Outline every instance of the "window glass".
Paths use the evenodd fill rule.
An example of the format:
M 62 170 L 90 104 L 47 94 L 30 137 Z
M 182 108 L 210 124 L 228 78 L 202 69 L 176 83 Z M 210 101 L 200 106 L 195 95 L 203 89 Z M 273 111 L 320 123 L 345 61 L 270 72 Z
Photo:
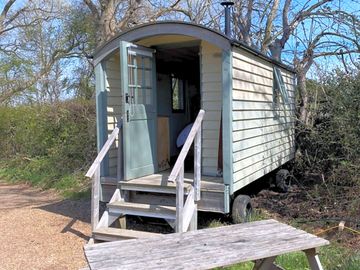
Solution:
M 280 70 L 278 67 L 275 67 L 274 70 L 273 97 L 273 101 L 275 105 L 278 105 L 280 102 L 280 96 L 281 98 L 281 99 L 284 104 L 285 105 L 289 104 L 289 101 L 288 92 L 285 86 L 284 80 Z
M 175 112 L 183 112 L 185 108 L 185 104 L 184 89 L 184 81 L 178 78 L 173 75 L 171 75 L 171 82 L 172 100 L 172 111 Z

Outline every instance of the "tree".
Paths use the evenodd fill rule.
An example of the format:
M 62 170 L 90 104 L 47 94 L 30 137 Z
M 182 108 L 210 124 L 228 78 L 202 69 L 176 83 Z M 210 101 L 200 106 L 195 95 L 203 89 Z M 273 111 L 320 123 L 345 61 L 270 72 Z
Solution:
M 15 100 L 18 102 L 33 100 L 42 101 L 57 101 L 61 94 L 59 87 L 64 81 L 62 77 L 64 61 L 68 61 L 73 57 L 77 57 L 81 54 L 80 47 L 83 43 L 83 40 L 79 34 L 77 24 L 74 24 L 72 20 L 68 20 L 69 14 L 73 13 L 72 6 L 63 2 L 51 1 L 53 2 L 29 1 L 24 6 L 11 13 L 10 9 L 13 5 L 4 6 L 8 12 L 3 12 L 6 16 L 3 24 L 4 34 L 0 37 L 4 45 L 0 51 L 0 57 L 2 64 L 0 68 L 2 72 L 0 75 L 0 103 L 9 103 Z M 61 87 L 66 90 L 66 84 Z M 15 1 L 9 1 L 12 5 Z
M 97 46 L 100 46 L 110 39 L 116 34 L 133 26 L 147 22 L 151 22 L 164 19 L 171 19 L 184 20 L 199 23 L 203 23 L 206 22 L 209 26 L 211 16 L 210 11 L 212 7 L 212 1 L 208 0 L 204 1 L 184 0 L 183 1 L 179 0 L 168 1 L 162 0 L 157 1 L 143 0 L 101 0 L 96 3 L 92 0 L 83 0 L 84 4 L 88 7 L 93 17 L 97 34 Z M 218 20 L 212 20 L 212 22 L 216 22 Z
M 300 98 L 298 115 L 300 121 L 307 125 L 310 117 L 308 113 L 309 101 L 309 97 L 306 88 L 306 75 L 314 63 L 315 60 L 322 57 L 351 55 L 359 53 L 359 17 L 346 10 L 340 2 L 335 3 L 330 0 L 313 1 L 309 0 L 301 5 L 290 0 L 286 0 L 282 2 L 278 0 L 245 0 L 237 2 L 234 9 L 235 35 L 250 46 L 256 47 L 264 53 L 268 53 L 276 60 L 286 60 L 293 63 L 297 74 L 298 89 Z M 290 48 L 290 52 L 284 58 L 284 52 Z M 355 3 L 356 1 L 350 0 Z

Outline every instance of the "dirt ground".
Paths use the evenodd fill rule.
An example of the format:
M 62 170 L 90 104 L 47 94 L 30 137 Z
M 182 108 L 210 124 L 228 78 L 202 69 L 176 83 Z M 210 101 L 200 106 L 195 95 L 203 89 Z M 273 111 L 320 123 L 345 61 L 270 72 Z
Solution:
M 52 191 L 43 191 L 24 185 L 11 185 L 0 182 L 0 269 L 78 269 L 84 267 L 86 263 L 83 251 L 83 246 L 89 238 L 91 232 L 90 223 L 90 204 L 89 200 L 79 200 L 75 201 L 62 199 Z
M 83 251 L 83 246 L 88 240 L 91 233 L 90 222 L 90 200 L 65 200 L 52 191 L 42 191 L 23 184 L 19 185 L 11 185 L 0 182 L 0 269 L 77 269 L 87 266 Z M 328 228 L 338 224 L 340 220 L 347 220 L 346 215 L 337 209 L 322 209 L 322 204 L 313 199 L 308 199 L 307 192 L 293 185 L 289 193 L 284 194 L 265 189 L 252 196 L 253 206 L 267 212 L 266 216 L 280 220 L 290 224 L 295 220 L 304 218 L 307 222 L 302 227 L 312 233 L 316 233 L 321 236 L 358 250 L 360 246 L 360 236 L 346 231 L 338 233 L 336 229 L 323 234 Z M 147 230 L 165 233 L 172 229 L 164 222 L 152 224 L 141 219 L 129 219 L 130 225 L 133 229 L 144 229 L 144 223 Z M 229 218 L 222 215 L 205 213 L 199 215 L 199 228 L 208 227 L 211 221 L 219 220 L 223 224 L 229 222 Z M 360 216 L 356 215 L 351 217 L 355 222 L 347 221 L 346 225 L 358 230 L 359 223 L 357 221 Z M 311 220 L 317 221 L 312 224 Z

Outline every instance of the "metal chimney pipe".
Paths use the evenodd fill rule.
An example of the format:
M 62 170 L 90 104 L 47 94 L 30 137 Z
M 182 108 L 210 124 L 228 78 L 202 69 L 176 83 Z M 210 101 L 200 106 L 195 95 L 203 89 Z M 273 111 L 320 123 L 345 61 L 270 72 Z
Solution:
M 230 1 L 225 1 L 221 2 L 221 5 L 224 6 L 225 10 L 225 35 L 229 37 L 230 39 L 231 33 L 230 15 L 231 8 L 234 4 L 234 2 Z

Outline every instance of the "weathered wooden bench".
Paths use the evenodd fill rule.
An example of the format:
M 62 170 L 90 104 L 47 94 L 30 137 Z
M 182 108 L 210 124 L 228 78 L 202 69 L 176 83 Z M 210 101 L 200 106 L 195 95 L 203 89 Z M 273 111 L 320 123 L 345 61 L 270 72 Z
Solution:
M 90 269 L 209 269 L 216 267 L 225 266 L 243 262 L 255 261 L 254 269 L 260 270 L 269 269 L 282 269 L 274 264 L 275 258 L 280 255 L 297 251 L 304 251 L 308 259 L 311 269 L 316 270 L 323 269 L 316 252 L 316 248 L 330 244 L 327 240 L 315 236 L 306 232 L 281 223 L 274 220 L 265 220 L 248 223 L 181 233 L 162 235 L 144 239 L 136 239 L 89 245 L 84 247 L 85 253 Z

